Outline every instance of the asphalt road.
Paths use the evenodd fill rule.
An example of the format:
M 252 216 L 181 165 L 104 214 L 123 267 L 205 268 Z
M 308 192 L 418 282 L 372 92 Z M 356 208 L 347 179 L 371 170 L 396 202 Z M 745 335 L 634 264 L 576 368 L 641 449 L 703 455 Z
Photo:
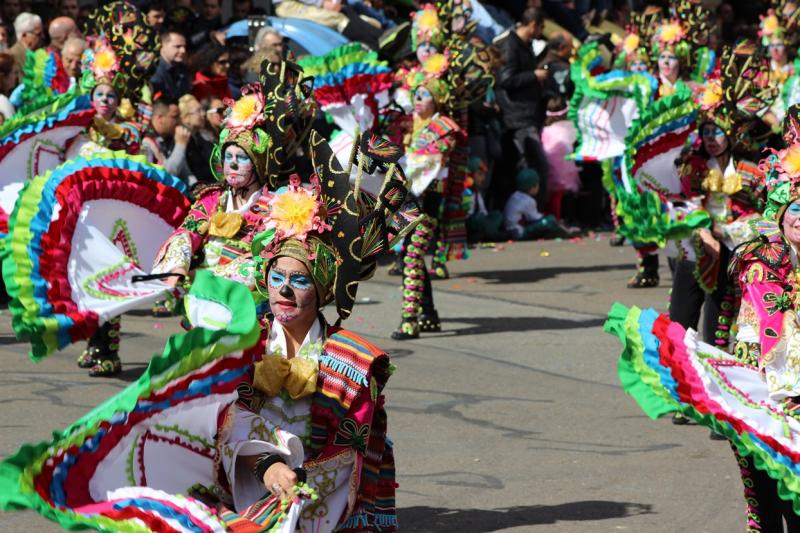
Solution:
M 624 283 L 634 270 L 634 254 L 631 248 L 609 248 L 606 236 L 571 242 L 534 242 L 476 250 L 470 260 L 451 264 L 451 279 L 435 282 L 435 300 L 443 320 L 444 332 L 405 342 L 391 341 L 388 334 L 399 323 L 400 281 L 381 272 L 358 290 L 360 302 L 346 325 L 390 352 L 398 368 L 387 388 L 390 434 L 395 443 L 399 488 L 397 500 L 401 530 L 419 532 L 548 531 L 723 532 L 744 531 L 744 501 L 736 464 L 727 443 L 709 440 L 705 427 L 672 425 L 668 419 L 651 422 L 621 390 L 616 376 L 617 340 L 601 332 L 605 315 L 614 300 L 663 310 L 667 306 L 669 282 L 667 266 L 662 264 L 662 286 L 656 289 L 628 290 Z M 126 367 L 121 379 L 91 379 L 73 364 L 80 348 L 73 347 L 34 366 L 25 355 L 27 348 L 12 337 L 6 311 L 0 317 L 0 456 L 8 455 L 23 443 L 44 439 L 138 377 L 152 353 L 159 352 L 167 336 L 178 331 L 177 319 L 156 319 L 143 314 L 123 318 L 122 357 Z M 53 525 L 28 512 L 0 513 L 0 532 L 57 532 Z

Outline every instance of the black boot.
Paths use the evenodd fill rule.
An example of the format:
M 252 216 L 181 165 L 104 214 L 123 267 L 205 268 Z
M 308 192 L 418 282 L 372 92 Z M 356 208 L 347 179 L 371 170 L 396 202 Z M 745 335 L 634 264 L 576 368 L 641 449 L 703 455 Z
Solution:
M 645 288 L 658 287 L 660 280 L 658 269 L 658 254 L 651 254 L 645 256 L 640 262 L 639 268 L 637 274 L 627 282 L 627 288 Z
M 419 332 L 422 333 L 441 332 L 441 324 L 438 313 L 435 309 L 422 312 L 419 317 Z

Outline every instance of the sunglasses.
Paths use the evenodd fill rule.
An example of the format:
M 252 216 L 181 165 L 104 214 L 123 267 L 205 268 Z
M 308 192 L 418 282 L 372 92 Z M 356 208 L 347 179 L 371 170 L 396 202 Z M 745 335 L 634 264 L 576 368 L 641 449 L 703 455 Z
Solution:
M 226 108 L 222 107 L 218 107 L 216 108 L 211 108 L 206 111 L 207 114 L 222 114 Z

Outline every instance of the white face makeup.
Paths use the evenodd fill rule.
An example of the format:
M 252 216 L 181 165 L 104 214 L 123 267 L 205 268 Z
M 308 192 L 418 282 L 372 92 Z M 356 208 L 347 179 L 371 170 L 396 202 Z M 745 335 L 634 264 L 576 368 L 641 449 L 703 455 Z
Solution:
M 671 83 L 675 83 L 679 77 L 680 65 L 678 57 L 672 51 L 663 51 L 658 58 L 659 75 Z
M 431 93 L 426 87 L 419 87 L 416 91 L 414 100 L 415 112 L 418 116 L 424 119 L 430 118 L 435 112 L 435 103 Z
M 702 142 L 708 154 L 712 157 L 717 157 L 721 155 L 727 150 L 729 145 L 727 137 L 722 129 L 713 124 L 704 124 L 701 128 L 700 133 Z
M 784 64 L 788 61 L 787 53 L 785 44 L 781 41 L 774 41 L 769 44 L 768 48 L 770 57 L 771 60 L 777 63 Z
M 417 58 L 420 63 L 424 62 L 427 59 L 432 55 L 438 52 L 437 48 L 433 44 L 426 42 L 418 45 L 416 53 Z
M 268 289 L 270 308 L 277 321 L 283 324 L 289 324 L 296 321 L 310 320 L 317 313 L 317 295 L 313 280 L 306 266 L 299 260 L 289 257 L 280 257 L 274 261 L 267 274 Z
M 251 160 L 245 151 L 237 145 L 229 145 L 225 150 L 223 158 L 223 172 L 226 183 L 235 189 L 243 188 L 251 184 L 255 177 L 255 169 Z
M 800 201 L 796 201 L 789 206 L 784 214 L 783 218 L 782 227 L 785 238 L 796 248 L 800 245 Z
M 113 118 L 119 106 L 119 98 L 116 91 L 109 84 L 101 83 L 94 90 L 92 97 L 92 101 L 98 116 L 108 121 Z

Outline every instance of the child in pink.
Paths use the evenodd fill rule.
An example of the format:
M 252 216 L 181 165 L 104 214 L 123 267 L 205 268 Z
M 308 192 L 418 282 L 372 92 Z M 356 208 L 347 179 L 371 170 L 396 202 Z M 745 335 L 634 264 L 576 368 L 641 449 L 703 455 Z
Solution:
M 545 124 L 541 134 L 542 145 L 547 158 L 549 171 L 548 176 L 548 187 L 549 197 L 546 210 L 558 220 L 561 220 L 562 204 L 565 195 L 577 193 L 580 188 L 580 181 L 577 166 L 574 161 L 565 159 L 567 155 L 572 153 L 577 136 L 576 130 L 567 116 L 567 103 L 563 97 L 555 96 L 548 101 Z

